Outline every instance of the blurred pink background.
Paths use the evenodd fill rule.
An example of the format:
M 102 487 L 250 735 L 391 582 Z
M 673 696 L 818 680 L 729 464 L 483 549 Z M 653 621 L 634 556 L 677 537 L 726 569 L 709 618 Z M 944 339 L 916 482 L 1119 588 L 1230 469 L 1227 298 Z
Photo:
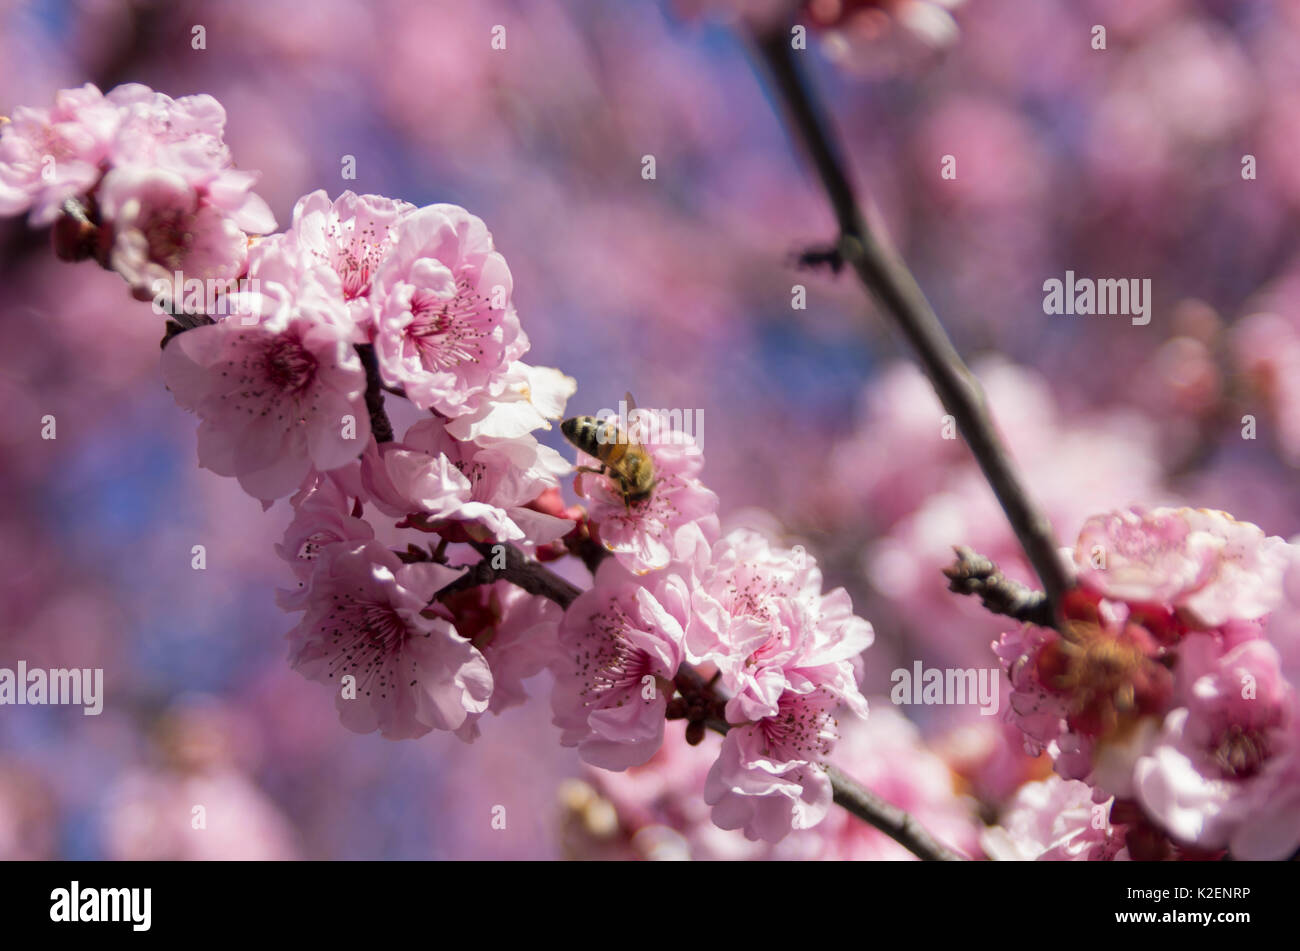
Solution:
M 655 2 L 290 2 L 283 0 L 160 3 L 0 1 L 0 115 L 83 83 L 143 82 L 172 96 L 210 92 L 229 112 L 226 141 L 285 227 L 296 198 L 318 187 L 462 204 L 487 222 L 515 277 L 515 301 L 533 345 L 528 362 L 558 367 L 580 381 L 570 412 L 596 412 L 631 390 L 642 405 L 704 409 L 706 482 L 721 495 L 724 523 L 760 523 L 809 550 L 876 628 L 864 691 L 885 695 L 893 668 L 924 663 L 996 667 L 988 646 L 1002 624 L 946 591 L 940 571 L 956 542 L 972 545 L 1027 582 L 1012 536 L 961 443 L 941 439 L 942 410 L 849 277 L 793 269 L 799 250 L 833 237 L 833 219 L 784 137 L 744 43 L 732 29 Z M 1178 503 L 1225 509 L 1284 537 L 1300 531 L 1294 487 L 1300 458 L 1300 164 L 1300 7 L 1280 0 L 967 0 L 951 50 L 884 75 L 831 62 L 816 35 L 804 60 L 828 95 L 864 191 L 986 387 L 1002 431 L 1066 546 L 1087 515 L 1120 505 Z M 157 371 L 161 321 L 109 272 L 54 261 L 46 236 L 0 220 L 0 491 L 0 666 L 103 667 L 107 697 L 100 717 L 66 707 L 0 707 L 0 858 L 542 858 L 566 855 L 561 782 L 583 772 L 551 726 L 545 674 L 525 707 L 488 720 L 473 746 L 442 733 L 400 744 L 343 729 L 325 692 L 288 669 L 283 634 L 293 625 L 272 597 L 290 573 L 271 551 L 288 518 L 283 502 L 266 513 L 235 484 L 196 467 L 194 419 L 176 408 Z M 1151 278 L 1152 321 L 1045 315 L 1041 284 L 1065 274 Z M 948 758 L 973 709 L 901 708 Z M 1011 790 L 982 786 L 972 769 L 963 786 L 991 809 Z M 191 805 L 207 806 L 208 835 L 190 835 Z M 1108 49 L 1089 47 L 1094 23 L 1108 25 Z M 807 286 L 807 309 L 791 310 L 792 285 Z M 57 417 L 57 440 L 39 438 L 44 415 Z M 942 156 L 956 156 L 957 180 L 939 176 Z M 190 568 L 194 544 L 206 546 L 207 570 Z M 1244 414 L 1258 419 L 1258 439 L 1241 438 Z M 496 24 L 508 30 L 504 52 L 488 45 Z M 206 50 L 191 49 L 193 25 L 206 27 Z M 493 806 L 506 806 L 507 829 L 491 828 Z M 1257 179 L 1240 176 L 1245 154 L 1257 158 Z M 656 156 L 657 179 L 641 179 L 646 154 Z M 356 156 L 356 180 L 340 177 L 346 155 Z

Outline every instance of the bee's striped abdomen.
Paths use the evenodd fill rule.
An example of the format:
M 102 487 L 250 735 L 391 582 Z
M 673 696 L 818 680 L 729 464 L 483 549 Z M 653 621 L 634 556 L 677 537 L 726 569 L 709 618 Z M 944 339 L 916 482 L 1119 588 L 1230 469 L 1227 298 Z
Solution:
M 623 454 L 626 447 L 626 441 L 615 423 L 603 421 L 593 416 L 580 416 L 567 419 L 561 423 L 561 431 L 568 441 L 581 451 L 606 463 L 614 461 Z

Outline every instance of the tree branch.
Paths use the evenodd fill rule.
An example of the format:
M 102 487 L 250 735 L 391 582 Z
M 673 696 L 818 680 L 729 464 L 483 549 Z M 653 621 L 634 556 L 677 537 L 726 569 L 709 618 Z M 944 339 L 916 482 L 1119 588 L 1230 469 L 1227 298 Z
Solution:
M 887 802 L 843 773 L 838 767 L 828 765 L 827 770 L 834 792 L 834 802 L 870 824 L 922 859 L 928 861 L 961 861 L 962 857 L 943 846 L 909 813 Z
M 826 770 L 832 785 L 834 802 L 888 836 L 925 861 L 961 861 L 962 857 L 943 846 L 909 813 L 885 801 L 850 777 L 837 767 L 827 764 Z M 697 697 L 711 697 L 712 685 L 706 684 L 698 671 L 684 664 L 676 678 L 684 694 L 689 693 Z M 716 715 L 709 715 L 702 723 L 710 729 L 725 735 L 732 726 Z M 711 711 L 712 704 L 700 703 L 700 709 Z
M 576 541 L 566 543 L 570 551 L 581 559 L 588 570 L 594 577 L 599 567 L 607 558 L 612 557 L 612 553 L 584 531 Z
M 887 835 L 924 860 L 935 861 L 961 860 L 959 856 L 938 843 L 910 814 L 886 802 L 834 766 L 827 766 L 827 773 L 831 780 L 835 803 Z M 492 559 L 501 560 L 497 544 L 473 542 L 473 547 L 483 556 L 483 560 L 469 569 L 466 574 L 435 594 L 435 599 L 447 593 L 502 579 L 508 580 L 531 593 L 549 598 L 567 609 L 582 591 L 534 560 L 527 559 L 514 545 L 502 544 L 506 560 L 504 568 L 492 568 Z M 717 712 L 720 707 L 713 693 L 713 685 L 687 664 L 683 664 L 674 679 L 688 706 L 694 704 L 703 715 L 699 720 L 687 714 L 681 717 L 700 724 L 721 734 L 727 733 L 731 726 Z
M 836 247 L 842 260 L 853 267 L 859 278 L 908 340 L 947 412 L 952 415 L 1004 511 L 1018 539 L 1045 590 L 1049 610 L 1055 614 L 1063 592 L 1073 584 L 1059 556 L 1051 526 L 1022 483 L 988 413 L 983 391 L 961 358 L 907 266 L 886 251 L 867 226 L 846 172 L 839 143 L 814 93 L 795 60 L 788 32 L 777 31 L 757 42 L 785 111 L 784 118 L 812 161 L 839 225 L 840 237 Z
M 380 376 L 373 344 L 359 344 L 354 348 L 360 358 L 365 371 L 367 386 L 365 394 L 365 400 L 370 419 L 372 433 L 377 443 L 391 442 L 394 436 L 391 423 L 387 416 L 384 404 L 384 385 Z
M 954 546 L 957 557 L 954 563 L 942 571 L 949 579 L 949 590 L 961 594 L 978 596 L 987 610 L 1020 621 L 1046 627 L 1054 626 L 1054 618 L 1045 594 L 1005 577 L 994 562 L 965 546 Z
M 436 592 L 433 599 L 438 599 L 445 594 L 500 580 L 507 580 L 530 593 L 548 598 L 566 609 L 582 592 L 579 588 L 535 561 L 529 559 L 511 543 L 471 542 L 472 547 L 483 556 L 481 561 L 470 568 L 465 575 Z M 504 554 L 504 567 L 494 567 L 495 563 L 501 561 Z

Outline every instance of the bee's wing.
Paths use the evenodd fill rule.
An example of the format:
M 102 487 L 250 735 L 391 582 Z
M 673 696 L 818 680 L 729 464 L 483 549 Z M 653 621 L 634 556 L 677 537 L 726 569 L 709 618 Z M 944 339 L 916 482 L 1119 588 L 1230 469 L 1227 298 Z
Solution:
M 640 442 L 635 437 L 633 431 L 640 428 L 632 422 L 632 417 L 637 408 L 634 398 L 630 391 L 626 391 L 624 398 L 627 408 L 628 431 L 626 436 L 629 446 L 640 446 Z

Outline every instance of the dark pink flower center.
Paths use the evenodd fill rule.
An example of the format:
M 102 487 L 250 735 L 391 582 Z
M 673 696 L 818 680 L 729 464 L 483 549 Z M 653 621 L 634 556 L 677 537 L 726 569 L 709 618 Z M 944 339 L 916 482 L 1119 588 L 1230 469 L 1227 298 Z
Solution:
M 495 324 L 486 296 L 477 294 L 468 277 L 458 280 L 456 295 L 450 299 L 437 296 L 425 290 L 414 291 L 411 303 L 413 319 L 405 331 L 419 352 L 422 363 L 429 369 L 443 369 L 468 363 L 479 363 L 485 354 L 480 339 L 490 333 Z
M 625 613 L 615 604 L 606 612 L 591 617 L 591 631 L 583 643 L 576 660 L 578 675 L 585 682 L 580 694 L 586 704 L 596 704 L 610 696 L 631 689 L 639 690 L 645 675 L 654 675 L 653 662 L 650 656 L 630 643 L 625 632 L 630 623 Z M 620 696 L 613 704 L 621 707 L 626 700 Z
M 1270 754 L 1270 740 L 1266 731 L 1233 723 L 1219 733 L 1216 745 L 1209 751 L 1215 763 L 1226 777 L 1237 779 L 1247 779 L 1257 774 Z
M 366 696 L 376 693 L 385 700 L 389 691 L 400 686 L 398 667 L 402 665 L 402 649 L 411 635 L 411 630 L 390 603 L 353 601 L 336 594 L 334 607 L 326 619 L 326 629 L 334 651 L 330 664 L 330 676 L 351 674 L 356 677 L 358 690 Z
M 833 746 L 835 721 L 830 715 L 820 690 L 807 696 L 785 695 L 778 701 L 778 713 L 774 716 L 763 719 L 757 725 L 764 739 L 763 753 L 782 761 L 801 760 L 814 761 L 828 754 Z
M 337 265 L 336 269 L 341 279 L 345 299 L 349 301 L 363 297 L 369 292 L 372 274 L 371 263 L 368 256 L 359 257 L 354 250 L 350 253 L 343 255 Z
M 390 650 L 404 642 L 407 632 L 407 628 L 404 622 L 389 604 L 371 604 L 363 607 L 360 613 L 361 631 L 368 645 L 377 649 Z
M 471 497 L 481 501 L 479 494 L 480 485 L 486 477 L 487 469 L 482 463 L 460 459 L 452 462 L 453 466 L 465 476 L 471 484 Z
M 296 558 L 300 560 L 315 560 L 324 546 L 341 539 L 332 532 L 319 531 L 310 535 L 302 541 L 296 554 Z
M 733 617 L 749 617 L 765 622 L 772 632 L 771 636 L 746 659 L 746 666 L 756 667 L 770 657 L 786 650 L 789 646 L 788 630 L 778 620 L 776 600 L 790 596 L 792 590 L 790 585 L 771 578 L 765 578 L 742 568 L 734 577 L 728 580 L 722 600 L 724 606 Z
M 724 590 L 723 603 L 731 615 L 749 617 L 770 621 L 776 618 L 775 602 L 782 598 L 789 597 L 794 593 L 792 585 L 778 578 L 762 574 L 760 568 L 749 565 L 742 565 L 727 582 Z
M 272 342 L 265 352 L 265 370 L 268 381 L 281 392 L 293 394 L 302 391 L 314 380 L 318 364 L 316 358 L 297 341 L 280 337 Z
M 149 259 L 173 271 L 181 270 L 193 247 L 194 240 L 192 216 L 178 209 L 154 213 L 143 228 L 149 251 Z

